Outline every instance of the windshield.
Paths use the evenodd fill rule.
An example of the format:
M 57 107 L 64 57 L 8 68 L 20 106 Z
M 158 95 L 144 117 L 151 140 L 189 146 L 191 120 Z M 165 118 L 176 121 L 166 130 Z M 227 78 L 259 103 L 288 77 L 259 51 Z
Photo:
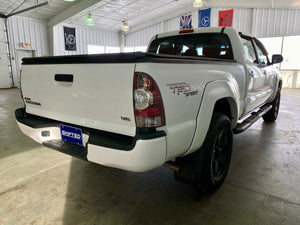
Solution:
M 161 38 L 153 40 L 148 50 L 149 53 L 164 54 L 182 56 L 190 56 L 210 58 L 227 59 L 233 59 L 233 55 L 231 46 L 229 38 L 226 34 L 214 33 L 210 33 L 208 34 L 196 34 L 180 35 L 168 37 Z

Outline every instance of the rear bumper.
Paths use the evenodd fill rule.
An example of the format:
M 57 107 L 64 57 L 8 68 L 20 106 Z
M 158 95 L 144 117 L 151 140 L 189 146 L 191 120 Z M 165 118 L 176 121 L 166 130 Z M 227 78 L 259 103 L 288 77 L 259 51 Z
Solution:
M 143 132 L 138 132 L 135 137 L 129 137 L 81 127 L 82 130 L 83 146 L 73 144 L 62 141 L 60 131 L 59 125 L 65 123 L 26 114 L 24 109 L 17 109 L 15 114 L 18 125 L 22 132 L 37 142 L 51 148 L 70 155 L 102 165 L 136 172 L 141 172 L 153 169 L 164 164 L 166 157 L 166 134 L 163 132 L 155 132 L 151 131 Z

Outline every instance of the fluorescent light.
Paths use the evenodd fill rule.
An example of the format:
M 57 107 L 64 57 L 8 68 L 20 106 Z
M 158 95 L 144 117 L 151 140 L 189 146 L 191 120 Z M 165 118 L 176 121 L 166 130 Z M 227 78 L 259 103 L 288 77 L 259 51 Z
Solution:
M 199 8 L 203 6 L 203 1 L 201 0 L 194 0 L 193 5 L 195 8 Z
M 300 6 L 300 0 L 295 0 L 293 4 L 293 6 Z
M 88 14 L 88 18 L 87 16 L 85 24 L 88 26 L 94 26 L 94 21 L 91 17 L 91 14 Z
M 123 21 L 123 23 L 122 30 L 126 32 L 127 31 L 129 31 L 129 27 L 127 23 Z
M 65 0 L 63 1 L 70 2 L 74 2 L 76 0 Z

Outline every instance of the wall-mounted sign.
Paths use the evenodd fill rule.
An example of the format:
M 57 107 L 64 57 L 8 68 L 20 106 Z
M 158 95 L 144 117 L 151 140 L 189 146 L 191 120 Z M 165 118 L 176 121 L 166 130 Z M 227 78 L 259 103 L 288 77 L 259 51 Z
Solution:
M 232 8 L 231 10 L 219 11 L 219 19 L 218 26 L 221 27 L 232 27 L 233 15 L 234 10 Z
M 191 14 L 189 15 L 181 16 L 180 19 L 180 30 L 185 29 L 193 28 L 192 27 L 192 16 Z
M 208 8 L 208 9 L 199 10 L 198 13 L 198 27 L 210 27 L 211 10 L 211 8 Z
M 76 51 L 76 39 L 75 28 L 65 27 L 64 25 L 64 30 L 65 46 L 65 50 L 68 51 Z
M 31 46 L 31 44 L 26 42 L 21 42 L 20 45 L 20 47 L 25 48 L 30 48 Z

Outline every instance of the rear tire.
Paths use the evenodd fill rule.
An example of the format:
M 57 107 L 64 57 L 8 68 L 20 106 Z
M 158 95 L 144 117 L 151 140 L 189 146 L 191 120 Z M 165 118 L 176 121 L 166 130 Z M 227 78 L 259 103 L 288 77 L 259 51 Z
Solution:
M 280 98 L 281 96 L 280 91 L 278 91 L 275 98 L 271 103 L 272 107 L 271 110 L 268 111 L 263 117 L 264 121 L 268 123 L 274 122 L 277 119 L 279 111 L 280 103 Z
M 232 150 L 233 136 L 231 124 L 229 118 L 225 115 L 221 113 L 214 113 L 211 122 L 208 132 L 202 147 L 196 152 L 183 158 L 176 161 L 182 164 L 182 168 L 181 172 L 175 174 L 175 178 L 180 181 L 191 184 L 194 186 L 203 194 L 213 193 L 215 191 L 222 185 L 226 177 L 229 168 L 231 157 Z

